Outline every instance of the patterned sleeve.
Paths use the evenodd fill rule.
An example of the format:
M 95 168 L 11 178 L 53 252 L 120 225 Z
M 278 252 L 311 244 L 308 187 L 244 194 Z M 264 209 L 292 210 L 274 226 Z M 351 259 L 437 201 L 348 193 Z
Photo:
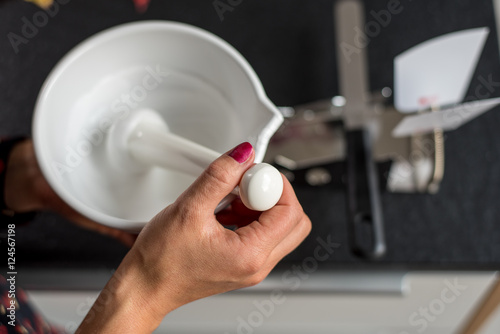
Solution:
M 5 277 L 0 275 L 0 334 L 62 334 L 64 331 L 48 324 L 45 320 L 30 303 L 24 291 L 18 287 L 15 288 L 15 297 L 9 296 L 10 284 Z

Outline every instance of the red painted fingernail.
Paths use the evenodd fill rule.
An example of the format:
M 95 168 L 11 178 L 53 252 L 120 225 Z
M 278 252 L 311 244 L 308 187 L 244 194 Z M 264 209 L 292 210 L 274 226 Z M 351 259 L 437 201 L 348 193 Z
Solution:
M 247 142 L 243 142 L 245 143 L 240 144 L 233 149 L 229 154 L 230 158 L 231 157 L 239 163 L 243 163 L 248 160 L 253 150 L 253 148 L 251 144 Z

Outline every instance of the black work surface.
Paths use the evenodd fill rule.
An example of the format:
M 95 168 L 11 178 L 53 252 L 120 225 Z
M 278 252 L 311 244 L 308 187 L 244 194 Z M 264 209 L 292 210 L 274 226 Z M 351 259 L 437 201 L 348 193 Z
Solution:
M 243 1 L 220 20 L 211 1 L 192 0 L 172 1 L 153 0 L 147 14 L 135 14 L 131 0 L 73 0 L 60 7 L 59 12 L 26 44 L 20 44 L 17 55 L 6 37 L 10 31 L 20 35 L 24 17 L 31 19 L 38 10 L 34 5 L 20 1 L 0 1 L 0 135 L 30 134 L 32 112 L 39 89 L 52 68 L 63 55 L 84 39 L 107 28 L 126 22 L 150 19 L 173 20 L 187 23 L 209 30 L 232 44 L 253 66 L 271 100 L 277 105 L 293 105 L 330 97 L 338 93 L 332 1 L 324 0 Z M 383 194 L 383 205 L 388 254 L 378 262 L 357 259 L 350 253 L 347 235 L 345 200 L 343 193 L 328 186 L 316 187 L 296 186 L 296 192 L 313 223 L 313 232 L 306 242 L 281 264 L 287 266 L 311 256 L 318 243 L 317 237 L 330 238 L 341 245 L 324 266 L 336 268 L 496 269 L 500 268 L 500 116 L 498 107 L 461 128 L 446 135 L 446 171 L 441 190 L 437 195 L 417 195 Z M 462 0 L 401 0 L 402 12 L 392 17 L 391 22 L 368 44 L 371 90 L 392 87 L 392 59 L 401 52 L 427 39 L 458 30 L 486 26 L 490 28 L 490 34 L 476 72 L 473 77 L 468 96 L 473 95 L 481 77 L 500 82 L 500 63 L 492 1 Z M 17 262 L 19 267 L 40 268 L 104 268 L 116 266 L 126 252 L 125 248 L 113 240 L 78 228 L 52 214 L 42 214 L 31 224 L 17 228 Z M 386 9 L 387 1 L 367 1 L 367 11 Z M 499 87 L 494 87 L 490 97 L 500 96 Z

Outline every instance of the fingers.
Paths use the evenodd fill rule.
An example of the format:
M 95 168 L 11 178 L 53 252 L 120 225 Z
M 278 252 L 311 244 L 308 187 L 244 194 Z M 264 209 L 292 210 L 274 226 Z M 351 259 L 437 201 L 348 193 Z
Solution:
M 251 245 L 257 245 L 261 248 L 266 248 L 269 252 L 272 250 L 293 231 L 303 218 L 304 214 L 302 208 L 297 199 L 290 183 L 282 175 L 284 183 L 283 192 L 282 196 L 275 207 L 262 213 L 257 220 L 235 231 L 239 234 L 243 241 Z
M 298 247 L 305 239 L 309 234 L 311 232 L 312 226 L 310 219 L 304 214 L 298 225 L 293 229 L 291 233 L 274 248 L 268 258 L 267 270 L 271 271 L 276 265 L 279 261 Z
M 214 210 L 221 200 L 231 192 L 239 183 L 244 172 L 252 165 L 255 153 L 252 147 L 249 143 L 242 143 L 229 152 L 226 153 L 214 161 L 202 174 L 180 197 L 178 202 L 184 202 L 202 212 L 213 214 Z
M 311 230 L 311 223 L 308 217 L 304 213 L 299 222 L 287 237 L 280 242 L 270 253 L 264 256 L 264 260 L 257 270 L 245 280 L 246 286 L 252 286 L 257 284 L 266 278 L 279 261 L 280 261 L 299 246 L 309 234 Z M 264 254 L 260 254 L 261 257 Z
M 247 250 L 250 250 L 251 257 L 247 258 L 249 268 L 251 268 L 251 261 L 259 263 L 258 267 L 253 267 L 255 271 L 250 270 L 251 274 L 245 281 L 245 286 L 251 286 L 260 283 L 269 274 L 279 261 L 298 247 L 310 233 L 312 226 L 310 220 L 304 212 L 302 212 L 295 224 L 293 223 L 289 225 L 294 227 L 290 231 L 283 239 L 279 240 L 277 245 L 268 252 L 262 249 L 262 247 L 252 248 L 248 247 Z M 280 221 L 276 221 L 277 224 L 284 223 Z

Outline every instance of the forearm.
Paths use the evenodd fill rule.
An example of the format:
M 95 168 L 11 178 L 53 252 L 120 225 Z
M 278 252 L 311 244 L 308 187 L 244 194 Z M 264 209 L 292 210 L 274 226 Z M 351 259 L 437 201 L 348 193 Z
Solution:
M 131 259 L 129 254 L 101 292 L 98 298 L 79 327 L 76 333 L 132 333 L 136 334 L 147 333 L 152 333 L 159 325 L 163 317 L 164 313 L 155 302 L 156 296 L 142 276 L 139 268 Z

